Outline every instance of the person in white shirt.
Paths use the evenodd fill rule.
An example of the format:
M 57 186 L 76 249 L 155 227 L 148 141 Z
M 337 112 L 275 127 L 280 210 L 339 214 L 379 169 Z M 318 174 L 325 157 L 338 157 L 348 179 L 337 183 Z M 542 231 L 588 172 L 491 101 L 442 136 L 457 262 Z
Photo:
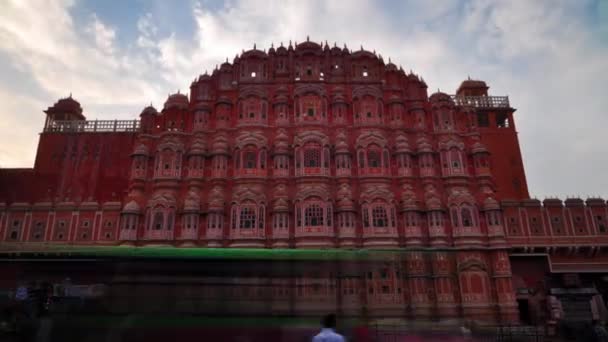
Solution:
M 345 342 L 345 338 L 341 335 L 335 332 L 336 322 L 336 316 L 333 314 L 329 314 L 322 318 L 321 323 L 323 327 L 319 334 L 316 335 L 312 340 L 312 342 Z

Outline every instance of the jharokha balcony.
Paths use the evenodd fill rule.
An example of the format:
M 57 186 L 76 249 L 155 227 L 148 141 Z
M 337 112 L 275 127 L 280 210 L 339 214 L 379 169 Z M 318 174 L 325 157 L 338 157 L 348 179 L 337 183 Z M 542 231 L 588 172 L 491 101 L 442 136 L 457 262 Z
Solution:
M 48 122 L 44 128 L 44 132 L 63 132 L 67 133 L 80 132 L 138 132 L 140 129 L 140 120 L 53 120 Z
M 385 177 L 390 176 L 390 169 L 381 167 L 365 167 L 359 169 L 359 176 L 364 177 Z
M 258 178 L 262 178 L 267 177 L 268 173 L 266 169 L 252 168 L 243 168 L 235 170 L 234 177 L 237 178 L 247 177 Z
M 451 95 L 452 98 L 457 106 L 467 106 L 477 108 L 510 108 L 510 105 L 508 96 L 467 96 Z

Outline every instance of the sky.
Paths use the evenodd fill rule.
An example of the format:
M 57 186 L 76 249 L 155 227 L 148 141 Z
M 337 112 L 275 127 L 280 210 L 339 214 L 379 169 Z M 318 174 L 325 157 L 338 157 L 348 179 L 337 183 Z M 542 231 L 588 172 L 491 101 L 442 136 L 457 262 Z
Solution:
M 491 95 L 508 95 L 512 106 L 516 108 L 515 118 L 531 196 L 536 198 L 608 196 L 608 0 L 503 0 L 464 0 L 376 1 L 354 0 L 315 1 L 297 0 L 166 1 L 162 0 L 102 1 L 66 0 L 1 0 L 0 8 L 0 167 L 32 167 L 40 132 L 44 124 L 44 110 L 59 99 L 70 94 L 80 102 L 88 119 L 135 119 L 144 107 L 151 103 L 160 108 L 169 93 L 186 92 L 194 78 L 253 46 L 267 49 L 273 44 L 310 40 L 379 52 L 387 60 L 421 75 L 429 86 L 429 94 L 437 90 L 453 94 L 461 81 L 469 77 L 487 81 Z

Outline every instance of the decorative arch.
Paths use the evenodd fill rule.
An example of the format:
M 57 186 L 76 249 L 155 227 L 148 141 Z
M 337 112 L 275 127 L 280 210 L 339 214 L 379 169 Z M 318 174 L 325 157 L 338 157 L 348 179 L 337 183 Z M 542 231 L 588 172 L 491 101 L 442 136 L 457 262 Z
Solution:
M 361 204 L 361 220 L 365 235 L 367 233 L 375 234 L 392 233 L 396 232 L 397 222 L 396 208 L 394 202 L 394 194 L 388 188 L 381 186 L 377 186 L 368 188 L 362 192 L 360 200 Z
M 330 175 L 330 165 L 331 161 L 328 136 L 319 131 L 304 131 L 306 132 L 301 132 L 294 138 L 295 152 L 296 176 L 304 176 L 308 175 L 313 176 L 326 176 Z
M 247 95 L 241 94 L 241 95 L 238 101 L 238 125 L 263 125 L 267 124 L 268 116 L 268 100 L 264 97 L 251 93 L 253 94 Z
M 360 175 L 390 175 L 390 154 L 387 144 L 387 140 L 383 135 L 376 131 L 371 131 L 360 135 L 356 140 L 357 154 L 357 159 Z
M 233 200 L 231 205 L 230 234 L 231 238 L 256 238 L 263 237 L 264 233 L 266 218 L 266 200 L 261 188 L 244 187 L 236 190 L 233 196 Z
M 439 143 L 441 163 L 442 163 L 442 172 L 444 176 L 462 176 L 466 174 L 466 155 L 463 153 L 464 149 L 464 143 L 453 136 Z
M 458 264 L 458 275 L 462 301 L 466 303 L 475 303 L 484 304 L 489 302 L 491 290 L 490 280 L 488 275 L 487 266 L 480 260 L 472 259 Z
M 157 194 L 147 203 L 146 234 L 147 239 L 162 240 L 173 239 L 176 208 L 176 201 L 173 195 L 167 192 Z

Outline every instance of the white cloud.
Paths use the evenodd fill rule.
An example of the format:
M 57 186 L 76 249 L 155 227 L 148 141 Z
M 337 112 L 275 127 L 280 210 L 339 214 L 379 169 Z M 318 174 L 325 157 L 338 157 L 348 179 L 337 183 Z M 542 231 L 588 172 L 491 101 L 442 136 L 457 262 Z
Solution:
M 114 40 L 116 35 L 116 31 L 112 28 L 107 26 L 102 22 L 98 18 L 94 13 L 91 18 L 90 26 L 86 28 L 86 32 L 92 35 L 95 41 L 97 48 L 105 54 L 110 55 L 114 52 Z
M 595 41 L 584 19 L 584 3 L 563 1 L 467 1 L 464 5 L 455 1 L 423 1 L 384 9 L 371 1 L 231 1 L 213 12 L 197 3 L 192 9 L 195 30 L 192 35 L 160 34 L 157 20 L 165 13 L 142 13 L 136 24 L 137 37 L 124 48 L 116 43 L 125 27 L 111 27 L 95 14 L 83 34 L 70 15 L 71 1 L 46 3 L 40 2 L 0 1 L 0 53 L 9 57 L 13 68 L 27 74 L 43 93 L 27 96 L 14 92 L 9 84 L 0 85 L 0 111 L 11 114 L 18 108 L 34 111 L 41 123 L 31 119 L 21 131 L 12 131 L 9 139 L 0 134 L 0 146 L 12 146 L 10 154 L 0 151 L 0 163 L 6 165 L 31 165 L 33 152 L 27 144 L 12 147 L 17 134 L 26 140 L 36 136 L 42 121 L 40 110 L 72 91 L 88 113 L 95 112 L 93 116 L 131 118 L 137 114 L 136 110 L 151 101 L 160 104 L 168 93 L 180 89 L 185 92 L 193 78 L 256 43 L 260 49 L 310 36 L 311 40 L 345 43 L 353 50 L 362 45 L 423 76 L 432 92 L 437 88 L 451 93 L 467 75 L 487 80 L 495 95 L 509 94 L 513 106 L 517 108 L 516 117 L 530 188 L 533 194 L 608 194 L 608 166 L 602 141 L 608 118 L 601 110 L 608 107 L 608 98 L 603 93 L 608 87 L 608 61 L 606 49 Z M 0 126 L 4 133 L 20 120 L 17 115 L 4 114 L 6 126 Z M 110 112 L 122 108 L 126 113 Z

